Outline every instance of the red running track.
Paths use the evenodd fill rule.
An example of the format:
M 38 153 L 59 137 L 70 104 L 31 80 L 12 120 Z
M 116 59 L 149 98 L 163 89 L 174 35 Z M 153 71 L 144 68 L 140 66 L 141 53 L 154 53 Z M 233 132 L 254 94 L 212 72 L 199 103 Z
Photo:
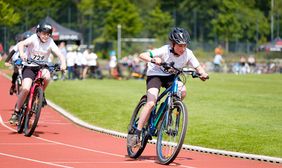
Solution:
M 25 168 L 43 168 L 47 167 L 80 168 L 96 168 L 100 167 L 107 168 L 125 168 L 129 167 L 140 168 L 150 168 L 167 167 L 157 163 L 156 158 L 155 145 L 149 144 L 140 158 L 136 160 L 127 157 L 126 146 L 126 139 L 119 138 L 89 130 L 76 125 L 65 118 L 48 106 L 43 109 L 37 129 L 32 137 L 25 137 L 24 135 L 16 133 L 15 126 L 11 126 L 7 121 L 11 115 L 16 100 L 16 96 L 10 96 L 8 92 L 11 82 L 0 74 L 0 161 L 0 168 L 14 168 L 18 167 Z M 202 153 L 183 150 L 176 159 L 169 167 L 190 168 L 282 168 L 282 164 L 277 164 L 229 157 Z

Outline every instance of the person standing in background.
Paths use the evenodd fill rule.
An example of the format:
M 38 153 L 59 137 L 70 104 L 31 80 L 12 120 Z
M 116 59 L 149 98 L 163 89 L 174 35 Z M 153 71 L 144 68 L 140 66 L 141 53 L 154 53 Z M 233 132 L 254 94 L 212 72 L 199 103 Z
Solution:
M 65 58 L 66 61 L 67 59 L 67 52 L 65 44 L 65 42 L 61 42 L 58 47 L 59 47 L 59 48 L 61 52 Z M 61 72 L 61 80 L 65 80 L 65 73 L 63 72 Z
M 216 46 L 214 53 L 215 51 L 215 56 L 213 61 L 214 67 L 214 72 L 221 72 L 222 66 L 222 62 L 223 64 L 224 60 L 222 56 L 223 54 L 223 50 L 220 44 L 217 48 Z

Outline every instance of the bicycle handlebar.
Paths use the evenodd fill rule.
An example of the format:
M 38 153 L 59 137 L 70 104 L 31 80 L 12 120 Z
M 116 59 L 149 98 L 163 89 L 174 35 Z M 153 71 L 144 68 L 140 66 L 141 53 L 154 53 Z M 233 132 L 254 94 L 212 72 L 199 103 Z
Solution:
M 60 70 L 60 65 L 56 63 L 57 64 L 54 64 L 50 62 L 45 61 L 41 61 L 30 59 L 28 59 L 27 62 L 29 64 L 34 63 L 38 65 L 42 68 L 49 68 L 50 71 L 60 71 L 61 69 Z
M 179 74 L 183 73 L 191 75 L 194 78 L 200 78 L 201 74 L 195 71 L 196 70 L 191 70 L 184 68 L 181 69 L 174 67 L 175 62 L 174 64 L 174 62 L 166 63 L 168 62 L 163 62 L 159 65 L 161 66 L 166 70 L 164 71 L 172 74 Z M 177 72 L 175 73 L 176 72 L 172 73 L 171 73 L 170 69 L 174 69 L 173 70 Z M 209 79 L 209 76 L 208 76 L 204 79 Z
M 201 75 L 194 70 L 185 69 L 181 69 L 174 67 L 174 62 L 166 63 L 167 62 L 163 62 L 159 65 L 162 66 L 165 70 L 166 72 L 171 73 L 170 71 L 172 68 L 175 72 L 176 70 L 176 74 L 180 74 L 183 73 L 191 75 L 194 79 L 195 78 L 201 77 L 199 76 Z

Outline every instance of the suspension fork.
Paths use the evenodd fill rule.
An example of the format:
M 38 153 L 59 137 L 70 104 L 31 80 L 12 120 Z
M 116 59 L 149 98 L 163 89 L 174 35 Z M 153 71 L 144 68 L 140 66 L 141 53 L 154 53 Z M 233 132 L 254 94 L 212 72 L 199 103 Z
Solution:
M 172 108 L 173 110 L 173 93 L 171 93 L 168 95 L 167 102 L 167 108 L 165 112 L 165 120 L 166 118 L 165 122 L 166 121 L 165 126 L 167 129 L 167 127 L 169 123 L 169 117 L 171 114 L 170 113 Z

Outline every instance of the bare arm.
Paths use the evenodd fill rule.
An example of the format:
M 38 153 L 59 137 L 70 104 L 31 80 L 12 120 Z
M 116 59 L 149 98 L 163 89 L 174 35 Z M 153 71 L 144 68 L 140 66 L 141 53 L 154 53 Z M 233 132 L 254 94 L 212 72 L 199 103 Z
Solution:
M 52 48 L 53 53 L 58 57 L 59 57 L 61 64 L 61 68 L 60 66 L 61 70 L 65 70 L 66 68 L 66 64 L 65 57 L 64 56 L 58 48 L 54 48 L 53 50 Z
M 204 81 L 209 78 L 209 76 L 205 71 L 201 65 L 200 65 L 194 69 L 196 69 L 196 70 L 200 75 L 199 79 L 200 78 L 203 82 Z
M 27 56 L 24 51 L 24 47 L 29 44 L 28 43 L 28 42 L 29 41 L 25 40 L 18 43 L 19 54 L 22 60 L 27 60 Z
M 155 57 L 151 56 L 150 52 L 144 52 L 140 54 L 139 57 L 140 59 L 146 62 L 154 62 L 156 64 L 160 65 L 162 61 L 161 58 L 157 57 Z

